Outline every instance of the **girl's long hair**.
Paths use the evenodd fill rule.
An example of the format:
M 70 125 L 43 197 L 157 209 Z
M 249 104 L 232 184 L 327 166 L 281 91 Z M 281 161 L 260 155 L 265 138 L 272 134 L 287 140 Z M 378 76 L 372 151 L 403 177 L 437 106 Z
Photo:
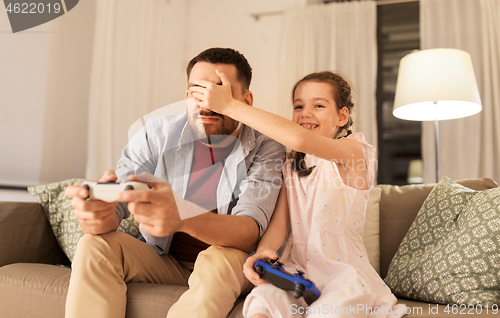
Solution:
M 317 72 L 307 75 L 295 84 L 292 90 L 292 102 L 294 99 L 295 92 L 299 85 L 307 81 L 327 83 L 332 87 L 332 95 L 339 111 L 344 107 L 348 108 L 349 118 L 346 124 L 339 128 L 335 137 L 336 138 L 346 137 L 352 133 L 351 127 L 353 123 L 352 115 L 352 108 L 354 107 L 351 86 L 339 75 L 329 71 L 322 72 Z M 305 163 L 305 153 L 292 151 L 292 165 L 294 172 L 295 170 L 300 177 L 308 176 L 313 171 L 314 167 L 307 167 Z

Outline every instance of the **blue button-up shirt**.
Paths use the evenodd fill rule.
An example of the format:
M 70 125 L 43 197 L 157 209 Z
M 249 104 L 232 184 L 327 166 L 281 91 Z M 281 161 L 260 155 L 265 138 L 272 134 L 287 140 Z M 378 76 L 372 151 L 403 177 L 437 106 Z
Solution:
M 230 155 L 225 159 L 224 166 L 216 192 L 218 214 L 248 216 L 255 220 L 259 227 L 261 237 L 265 231 L 272 216 L 282 181 L 281 169 L 285 158 L 285 147 L 273 140 L 243 124 Z M 168 115 L 150 118 L 144 127 L 132 137 L 124 149 L 116 171 L 118 182 L 127 181 L 129 175 L 137 175 L 143 172 L 147 172 L 168 182 L 173 190 L 185 197 L 191 171 L 194 149 L 194 142 L 197 138 L 187 121 L 187 115 L 184 113 L 178 116 Z M 146 242 L 156 247 L 157 251 L 161 254 L 168 252 L 173 236 L 163 237 L 155 237 L 141 230 L 143 236 Z M 125 204 L 119 203 L 116 212 L 120 220 L 127 218 L 130 214 Z M 230 203 L 236 199 L 236 205 Z

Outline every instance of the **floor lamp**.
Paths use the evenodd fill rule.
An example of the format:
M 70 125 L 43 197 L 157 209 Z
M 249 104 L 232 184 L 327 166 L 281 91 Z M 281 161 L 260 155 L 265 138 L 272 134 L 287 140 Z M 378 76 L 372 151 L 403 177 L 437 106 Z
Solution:
M 438 164 L 439 152 L 439 130 L 438 121 L 465 117 L 473 115 L 481 111 L 482 107 L 474 72 L 471 58 L 468 52 L 455 49 L 429 49 L 415 52 L 407 55 L 401 59 L 398 74 L 393 112 L 394 116 L 401 119 L 419 121 L 435 121 L 436 182 L 440 181 Z

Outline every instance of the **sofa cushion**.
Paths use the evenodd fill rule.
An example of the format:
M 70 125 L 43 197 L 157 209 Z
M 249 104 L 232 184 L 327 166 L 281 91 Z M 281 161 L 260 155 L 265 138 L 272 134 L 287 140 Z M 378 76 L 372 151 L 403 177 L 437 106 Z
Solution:
M 489 307 L 500 302 L 500 188 L 481 191 L 475 191 L 454 182 L 444 177 L 428 196 L 400 246 L 391 264 L 385 281 L 396 296 L 436 303 L 449 304 L 478 304 Z
M 368 259 L 373 268 L 380 274 L 380 233 L 379 210 L 379 204 L 381 192 L 381 188 L 377 187 L 372 187 L 369 193 L 369 197 L 365 217 L 365 222 L 364 226 L 362 239 L 367 252 Z
M 187 287 L 181 286 L 153 284 L 147 283 L 130 283 L 128 286 L 128 293 L 130 296 L 127 301 L 127 317 L 165 317 L 165 314 L 168 310 L 187 289 Z M 243 317 L 242 313 L 244 298 L 239 298 L 236 302 L 234 307 L 228 315 L 229 318 Z
M 43 264 L 34 264 L 18 263 L 0 267 L 0 305 L 2 317 L 64 317 L 64 309 L 70 274 L 70 269 L 65 267 Z
M 83 234 L 76 217 L 71 206 L 71 199 L 66 196 L 64 192 L 67 186 L 78 184 L 84 181 L 83 179 L 70 179 L 65 181 L 32 187 L 28 187 L 29 192 L 35 197 L 42 206 L 46 214 L 55 236 L 62 249 L 71 261 L 75 253 L 78 241 Z M 127 219 L 122 221 L 118 230 L 129 234 L 135 237 L 139 237 L 140 233 L 137 222 L 135 222 L 132 215 Z
M 426 198 L 436 184 L 422 184 L 420 185 L 394 186 L 395 185 L 378 185 L 382 190 L 380 201 L 380 276 L 385 278 L 390 263 L 396 252 L 403 238 L 407 232 Z M 458 183 L 474 190 L 484 190 L 497 187 L 497 185 L 492 179 L 486 178 L 474 178 L 455 181 Z
M 33 264 L 19 263 L 0 267 L 0 317 L 7 317 L 63 318 L 71 270 L 67 267 L 42 264 Z M 128 283 L 127 288 L 127 309 L 126 318 L 164 318 L 169 309 L 187 289 L 188 287 L 147 283 Z M 228 318 L 243 318 L 242 311 L 243 298 L 239 298 L 236 303 Z

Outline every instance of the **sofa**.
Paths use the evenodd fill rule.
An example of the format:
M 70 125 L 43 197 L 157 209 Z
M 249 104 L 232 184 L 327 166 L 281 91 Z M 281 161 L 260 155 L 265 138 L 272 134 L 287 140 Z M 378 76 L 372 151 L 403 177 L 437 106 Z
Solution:
M 69 260 L 57 242 L 44 210 L 38 202 L 0 202 L 0 318 L 22 317 L 55 318 L 64 316 L 65 301 L 71 269 Z M 436 184 L 402 186 L 378 185 L 371 190 L 367 212 L 364 239 L 370 261 L 382 277 L 386 277 L 391 261 L 422 205 Z M 187 288 L 184 287 L 131 282 L 128 286 L 127 318 L 146 318 L 164 317 L 169 308 Z M 397 302 L 407 304 L 407 317 L 449 317 L 458 312 L 459 307 L 452 307 L 440 304 L 433 304 L 399 297 Z M 470 189 L 483 190 L 498 187 L 493 180 L 484 178 L 457 181 Z M 243 298 L 239 298 L 228 317 L 242 317 Z M 476 316 L 486 317 L 499 315 L 500 313 L 484 309 L 471 312 Z

